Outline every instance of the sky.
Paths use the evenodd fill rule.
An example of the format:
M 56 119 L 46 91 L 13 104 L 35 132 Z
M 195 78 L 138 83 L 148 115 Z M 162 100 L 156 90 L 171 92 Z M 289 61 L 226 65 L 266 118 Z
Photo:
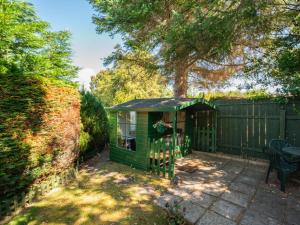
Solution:
M 67 30 L 72 33 L 72 38 L 71 42 L 73 51 L 73 60 L 75 65 L 80 67 L 78 81 L 88 89 L 89 85 L 90 77 L 95 74 L 101 69 L 103 69 L 102 63 L 104 58 L 110 55 L 116 44 L 121 43 L 121 39 L 118 37 L 112 38 L 107 34 L 96 34 L 96 27 L 92 22 L 92 16 L 94 11 L 87 0 L 27 0 L 33 4 L 38 14 L 42 20 L 49 22 L 53 31 Z

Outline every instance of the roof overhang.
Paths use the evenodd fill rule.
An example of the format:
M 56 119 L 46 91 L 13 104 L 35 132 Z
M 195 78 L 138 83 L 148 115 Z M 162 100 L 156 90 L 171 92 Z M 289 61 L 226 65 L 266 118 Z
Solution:
M 155 99 L 138 99 L 126 102 L 109 108 L 106 108 L 107 110 L 112 112 L 121 111 L 127 111 L 148 112 L 173 112 L 186 109 L 189 108 L 196 110 L 214 110 L 217 108 L 213 104 L 209 102 L 202 98 L 157 98 Z

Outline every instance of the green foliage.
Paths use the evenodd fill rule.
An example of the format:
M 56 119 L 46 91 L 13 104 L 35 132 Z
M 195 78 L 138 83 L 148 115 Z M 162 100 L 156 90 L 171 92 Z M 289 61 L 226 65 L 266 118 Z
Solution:
M 173 1 L 161 0 L 146 1 L 142 0 L 127 0 L 123 1 L 113 0 L 89 0 L 92 5 L 97 12 L 93 19 L 99 33 L 108 32 L 113 35 L 118 33 L 122 35 L 124 42 L 123 48 L 116 51 L 118 56 L 121 52 L 131 52 L 137 49 L 143 49 L 156 55 L 156 64 L 175 82 L 175 86 L 180 87 L 185 95 L 188 80 L 187 76 L 194 82 L 195 86 L 208 88 L 219 81 L 223 81 L 243 68 L 250 48 L 255 48 L 263 35 L 271 33 L 273 20 L 277 16 L 277 11 L 272 14 L 274 8 L 279 1 L 264 0 L 260 1 L 241 1 L 233 0 L 227 1 L 223 0 L 217 1 L 177 0 Z
M 201 97 L 206 99 L 207 100 L 228 99 L 238 99 L 257 100 L 271 100 L 277 103 L 282 104 L 287 104 L 289 100 L 289 96 L 281 94 L 282 95 L 273 95 L 269 93 L 264 90 L 259 90 L 251 91 L 252 90 L 245 92 L 236 91 L 220 92 L 210 92 L 201 94 L 197 97 Z
M 0 74 L 0 166 L 0 202 L 5 199 L 9 199 L 22 192 L 26 192 L 31 185 L 46 176 L 71 165 L 74 159 L 76 137 L 76 122 L 79 121 L 79 108 L 76 104 L 79 99 L 78 93 L 73 86 L 57 83 L 53 80 L 35 76 L 18 74 L 10 75 L 4 75 Z M 69 143 L 63 144 L 67 135 Z M 70 146 L 70 140 L 74 137 L 74 143 Z M 63 116 L 62 112 L 69 110 L 72 109 Z M 67 116 L 71 111 L 74 116 Z M 69 150 L 71 154 L 65 157 L 64 153 L 69 154 Z M 78 114 L 76 119 L 76 110 L 78 110 Z M 64 161 L 60 161 L 61 156 Z M 65 127 L 61 128 L 62 124 Z
M 72 65 L 71 55 L 70 38 L 70 33 L 65 31 L 53 32 L 49 31 L 50 27 L 48 23 L 40 20 L 36 14 L 32 5 L 24 1 L 8 0 L 0 0 L 0 73 L 3 74 L 30 74 L 34 76 L 40 75 L 69 81 L 76 76 L 78 68 Z
M 99 72 L 98 74 L 91 78 L 91 89 L 92 93 L 96 96 L 102 101 L 105 106 L 110 106 L 128 101 L 133 99 L 140 98 L 148 98 L 168 96 L 171 95 L 171 91 L 167 89 L 166 79 L 156 72 L 150 72 L 138 63 L 140 59 L 151 62 L 152 58 L 150 55 L 144 52 L 136 52 L 138 53 L 128 54 L 123 58 L 116 61 L 115 67 L 111 69 L 107 69 Z
M 247 68 L 246 72 L 247 72 L 249 76 L 256 78 L 258 82 L 267 86 L 274 85 L 279 85 L 279 90 L 282 92 L 294 95 L 300 95 L 300 14 L 299 10 L 300 4 L 296 1 L 285 1 L 284 3 L 280 4 L 274 9 L 274 14 L 278 14 L 273 23 L 273 32 L 264 36 L 263 42 L 256 54 L 251 57 L 251 62 Z
M 89 133 L 84 131 L 84 127 L 82 123 L 81 124 L 80 129 L 80 133 L 79 148 L 81 152 L 85 152 L 88 148 L 89 147 L 89 143 L 91 140 Z
M 106 112 L 102 104 L 94 95 L 82 89 L 81 94 L 81 110 L 80 108 L 82 127 L 81 126 L 80 148 L 82 153 L 88 155 L 88 154 L 101 151 L 106 143 L 108 138 L 109 126 Z
M 44 179 L 48 176 L 72 166 L 77 155 L 77 146 L 79 135 L 79 95 L 72 80 L 77 74 L 77 67 L 73 66 L 71 61 L 70 34 L 64 31 L 51 33 L 49 24 L 38 18 L 32 5 L 26 1 L 10 0 L 0 0 L 0 166 L 0 202 L 17 197 L 22 192 L 27 193 L 32 185 Z
M 185 220 L 180 211 L 180 206 L 172 206 L 174 207 L 169 206 L 168 213 L 168 224 L 171 225 L 187 225 L 187 222 L 186 224 Z

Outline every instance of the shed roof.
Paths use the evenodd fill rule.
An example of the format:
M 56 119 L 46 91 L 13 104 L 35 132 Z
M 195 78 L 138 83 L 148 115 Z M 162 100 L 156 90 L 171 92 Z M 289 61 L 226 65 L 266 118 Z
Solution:
M 196 110 L 200 110 L 215 109 L 215 106 L 205 100 L 206 99 L 200 98 L 153 98 L 149 99 L 137 99 L 126 102 L 109 108 L 109 110 L 114 111 L 135 111 L 152 112 L 157 111 L 168 112 L 180 110 L 185 108 L 190 107 Z

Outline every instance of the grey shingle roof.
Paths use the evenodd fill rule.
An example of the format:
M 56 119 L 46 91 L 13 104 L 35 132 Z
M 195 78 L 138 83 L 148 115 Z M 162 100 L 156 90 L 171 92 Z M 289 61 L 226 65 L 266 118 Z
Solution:
M 149 99 L 137 99 L 126 102 L 109 108 L 109 110 L 114 111 L 142 111 L 146 112 L 157 111 L 174 111 L 182 109 L 188 107 L 192 107 L 196 109 L 196 108 L 200 110 L 203 109 L 214 109 L 215 107 L 202 98 L 197 99 L 195 98 L 153 98 Z

